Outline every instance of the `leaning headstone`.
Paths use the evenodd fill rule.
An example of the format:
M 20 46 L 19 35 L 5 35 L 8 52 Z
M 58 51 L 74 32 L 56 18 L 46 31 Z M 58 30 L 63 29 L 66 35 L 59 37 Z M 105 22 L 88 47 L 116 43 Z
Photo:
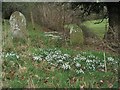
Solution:
M 82 46 L 84 42 L 84 38 L 83 33 L 81 28 L 80 28 L 76 25 L 69 25 L 65 27 L 68 28 L 69 28 L 70 32 L 70 41 L 71 45 L 76 45 L 74 46 L 78 45 L 76 46 L 81 45 Z
M 11 32 L 13 40 L 19 42 L 24 42 L 24 44 L 27 40 L 27 36 L 28 38 L 27 34 L 26 25 L 26 21 L 25 17 L 21 12 L 17 11 L 15 11 L 10 17 L 9 23 L 10 21 L 10 28 L 12 29 L 10 29 L 12 33 Z

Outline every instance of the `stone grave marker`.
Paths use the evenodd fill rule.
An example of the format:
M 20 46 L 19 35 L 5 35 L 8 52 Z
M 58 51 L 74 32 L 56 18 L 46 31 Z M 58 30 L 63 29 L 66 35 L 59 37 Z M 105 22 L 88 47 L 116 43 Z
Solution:
M 9 19 L 10 25 L 10 29 L 12 33 L 11 33 L 13 41 L 20 42 L 25 42 L 23 43 L 27 42 L 27 36 L 28 38 L 26 27 L 26 21 L 25 17 L 21 12 L 17 11 L 15 11 L 10 17 L 10 21 Z
M 84 41 L 84 37 L 83 34 L 82 29 L 75 25 L 69 25 L 65 27 L 69 28 L 70 32 L 70 41 L 71 45 L 83 45 Z

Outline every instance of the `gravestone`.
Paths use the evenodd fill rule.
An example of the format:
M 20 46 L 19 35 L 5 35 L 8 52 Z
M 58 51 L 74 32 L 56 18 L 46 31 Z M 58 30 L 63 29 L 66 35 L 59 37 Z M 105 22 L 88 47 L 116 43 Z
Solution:
M 12 33 L 11 33 L 13 41 L 20 42 L 25 42 L 23 43 L 27 42 L 27 36 L 28 38 L 26 27 L 26 20 L 24 16 L 21 12 L 17 11 L 15 11 L 10 17 L 10 21 L 9 19 L 10 25 L 10 29 Z
M 80 28 L 76 25 L 69 25 L 65 27 L 68 28 L 69 28 L 70 32 L 70 41 L 71 45 L 77 45 L 78 47 L 78 45 L 82 46 L 84 42 L 84 38 L 83 33 L 81 28 Z

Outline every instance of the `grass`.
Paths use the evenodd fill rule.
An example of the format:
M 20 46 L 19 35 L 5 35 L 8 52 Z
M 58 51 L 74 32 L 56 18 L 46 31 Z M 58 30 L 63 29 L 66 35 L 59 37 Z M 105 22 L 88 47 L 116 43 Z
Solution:
M 110 61 L 107 66 L 108 70 L 107 72 L 96 70 L 88 71 L 90 70 L 86 69 L 85 73 L 82 73 L 78 74 L 74 71 L 79 70 L 77 67 L 76 69 L 74 65 L 71 65 L 71 69 L 65 70 L 61 68 L 60 67 L 60 66 L 55 67 L 54 65 L 50 65 L 48 61 L 42 60 L 44 61 L 35 60 L 34 61 L 32 57 L 21 57 L 18 59 L 17 60 L 16 56 L 10 56 L 9 54 L 9 57 L 6 57 L 3 64 L 3 71 L 6 71 L 3 73 L 7 73 L 2 77 L 4 77 L 3 80 L 4 81 L 10 84 L 9 85 L 5 87 L 20 88 L 32 87 L 39 88 L 46 88 L 44 87 L 53 88 L 66 88 L 64 87 L 78 88 L 83 86 L 85 88 L 104 88 L 108 88 L 110 87 L 109 84 L 116 88 L 118 87 L 117 78 L 118 73 L 114 70 L 117 70 L 117 62 L 115 65 L 114 62 L 118 60 L 114 58 L 114 60 L 111 64 Z M 85 52 L 87 53 L 82 55 L 86 57 L 87 57 L 91 55 L 92 54 L 98 57 L 102 60 L 103 60 L 102 53 L 98 52 L 93 52 L 95 53 L 89 52 Z M 85 66 L 87 64 L 84 62 L 80 62 L 81 65 Z M 68 50 L 65 52 L 61 52 L 63 53 L 72 52 Z M 29 79 L 33 81 L 33 83 L 32 82 L 28 82 Z M 43 51 L 45 54 L 44 50 L 46 51 L 48 49 L 43 49 Z M 105 58 L 110 57 L 112 56 L 108 56 Z M 69 54 L 73 57 L 75 57 L 71 55 L 73 54 Z M 32 85 L 29 86 L 29 84 L 32 84 Z M 80 52 L 78 53 L 82 53 L 84 52 Z M 38 52 L 37 50 L 36 54 Z M 110 66 L 112 65 L 113 67 Z M 44 57 L 43 58 L 44 60 Z
M 8 46 L 4 45 L 3 46 L 3 55 L 4 61 L 2 65 L 3 69 L 2 71 L 3 81 L 3 87 L 10 88 L 39 88 L 90 88 L 118 88 L 118 63 L 120 59 L 120 57 L 106 53 L 107 71 L 107 72 L 104 71 L 104 67 L 102 67 L 104 64 L 103 51 L 83 51 L 71 49 L 71 47 L 55 47 L 54 44 L 50 43 L 49 38 L 46 38 L 42 29 L 41 26 L 37 25 L 35 26 L 37 30 L 33 30 L 31 24 L 28 24 L 27 29 L 29 34 L 30 40 L 30 44 L 23 52 L 22 47 L 23 46 L 15 46 L 10 48 L 12 49 L 8 49 Z M 87 26 L 90 27 L 94 29 L 93 31 L 97 30 L 96 34 L 97 33 L 100 31 L 100 37 L 104 31 L 103 28 L 105 22 L 101 24 L 102 26 L 96 26 L 96 29 L 94 23 L 92 26 L 92 23 Z M 6 24 L 6 30 L 4 31 L 7 31 L 9 27 L 9 24 Z M 77 67 L 76 64 L 81 65 L 80 67 Z M 59 62 L 57 61 L 62 61 L 63 62 Z M 90 22 L 88 21 L 89 22 L 84 22 L 86 23 Z M 103 31 L 101 31 L 99 30 L 103 30 Z
M 102 20 L 100 19 L 98 20 L 94 20 L 86 21 L 83 23 L 86 27 L 90 28 L 90 30 L 94 32 L 99 38 L 103 38 L 105 33 L 106 31 L 107 33 L 106 27 L 106 23 L 108 27 L 108 22 L 106 18 L 103 22 L 102 22 L 98 24 L 94 24 L 97 22 L 100 22 Z

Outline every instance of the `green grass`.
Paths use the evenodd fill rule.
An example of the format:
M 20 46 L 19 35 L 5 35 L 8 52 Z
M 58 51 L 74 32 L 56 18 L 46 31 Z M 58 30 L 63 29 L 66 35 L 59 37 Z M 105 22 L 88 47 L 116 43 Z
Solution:
M 8 86 L 5 87 L 20 88 L 32 87 L 39 88 L 63 88 L 67 87 L 72 88 L 78 88 L 84 86 L 82 87 L 89 88 L 107 88 L 111 87 L 108 85 L 110 84 L 114 85 L 112 87 L 118 88 L 117 77 L 118 79 L 117 75 L 118 75 L 116 71 L 114 71 L 115 67 L 117 69 L 117 65 L 114 67 L 111 67 L 109 64 L 107 68 L 110 69 L 106 72 L 96 71 L 92 71 L 88 72 L 87 70 L 84 74 L 76 74 L 75 71 L 74 67 L 70 70 L 64 70 L 58 67 L 55 67 L 49 64 L 48 62 L 44 61 L 35 61 L 30 57 L 21 57 L 18 59 L 14 56 L 11 57 L 5 58 L 3 65 L 3 70 L 6 74 L 3 79 L 4 80 L 8 83 Z M 82 54 L 86 57 L 92 54 L 98 57 L 102 60 L 103 58 L 103 53 L 101 52 L 92 52 L 88 51 L 90 52 L 86 52 L 86 54 Z M 64 53 L 68 53 L 70 54 L 68 55 L 74 56 L 78 54 L 79 53 L 84 53 L 82 52 L 73 51 L 75 55 L 73 55 L 72 50 L 66 49 L 68 50 L 60 50 Z M 34 50 L 35 51 L 34 53 L 43 53 L 38 51 L 40 50 L 38 48 L 37 51 L 32 49 L 31 54 Z M 106 57 L 111 57 L 111 55 L 107 55 Z M 28 82 L 28 80 L 32 80 L 32 82 Z M 44 49 L 42 50 L 46 50 L 48 49 Z M 69 53 L 70 51 L 72 53 Z M 84 62 L 83 65 L 85 65 Z M 30 85 L 31 83 L 32 85 L 32 86 Z M 4 84 L 5 86 L 5 83 Z
M 76 71 L 77 70 L 74 64 L 73 63 L 73 58 L 77 56 L 76 55 L 80 54 L 85 57 L 92 60 L 95 59 L 87 56 L 93 55 L 97 57 L 101 60 L 101 63 L 104 60 L 102 51 L 99 52 L 95 51 L 86 51 L 74 50 L 73 48 L 69 47 L 56 47 L 51 43 L 50 42 L 48 37 L 47 39 L 44 35 L 44 31 L 43 33 L 42 28 L 40 25 L 35 25 L 36 29 L 37 30 L 33 30 L 32 27 L 31 23 L 30 22 L 27 26 L 27 28 L 30 40 L 30 46 L 26 48 L 25 47 L 25 51 L 22 51 L 20 47 L 19 49 L 19 46 L 15 46 L 15 47 L 16 48 L 10 47 L 14 49 L 9 49 L 7 45 L 6 47 L 6 43 L 3 47 L 4 53 L 4 55 L 8 55 L 6 54 L 9 53 L 13 52 L 13 55 L 9 55 L 5 57 L 4 56 L 4 61 L 2 66 L 3 68 L 3 87 L 12 88 L 28 88 L 26 87 L 35 88 L 78 88 L 82 87 L 87 88 L 108 88 L 112 87 L 113 88 L 117 88 L 118 86 L 118 72 L 117 74 L 118 69 L 118 65 L 116 64 L 107 63 L 107 67 L 108 71 L 107 72 L 103 72 L 98 70 L 92 71 L 94 70 L 88 71 L 90 70 L 85 70 L 85 73 L 81 73 L 77 74 Z M 62 54 L 61 55 L 67 54 L 71 56 L 66 62 L 70 61 L 71 64 L 70 64 L 72 68 L 69 70 L 65 70 L 63 69 L 58 66 L 50 65 L 48 61 L 45 60 L 45 57 L 48 53 L 49 55 L 52 51 L 55 55 L 54 51 L 57 51 L 55 50 L 60 50 Z M 95 21 L 88 21 L 84 23 L 86 24 L 85 25 L 95 32 L 98 36 L 103 37 L 103 34 L 105 31 L 104 27 L 105 21 L 100 24 L 96 25 L 98 24 L 89 23 Z M 34 54 L 38 55 L 42 55 L 44 56 L 42 61 L 38 60 L 33 60 L 33 58 Z M 113 55 L 106 53 L 106 58 L 109 57 L 113 57 L 118 63 L 120 57 L 115 57 L 117 56 Z M 78 60 L 78 62 L 82 64 L 82 68 L 86 67 L 88 65 L 84 62 L 79 62 L 83 59 Z M 6 30 L 4 31 L 8 31 L 9 29 L 9 24 L 7 20 L 6 23 Z M 17 55 L 19 55 L 19 58 L 17 58 Z M 54 60 L 53 63 L 56 63 Z M 80 69 L 79 67 L 78 70 Z M 14 54 L 15 52 L 15 56 Z
M 107 33 L 106 27 L 106 23 L 108 27 L 108 22 L 106 18 L 103 22 L 102 22 L 98 24 L 94 24 L 94 23 L 99 22 L 102 20 L 100 19 L 98 20 L 94 20 L 86 21 L 83 23 L 86 27 L 90 28 L 90 30 L 94 32 L 99 38 L 103 38 L 105 33 L 106 31 Z

